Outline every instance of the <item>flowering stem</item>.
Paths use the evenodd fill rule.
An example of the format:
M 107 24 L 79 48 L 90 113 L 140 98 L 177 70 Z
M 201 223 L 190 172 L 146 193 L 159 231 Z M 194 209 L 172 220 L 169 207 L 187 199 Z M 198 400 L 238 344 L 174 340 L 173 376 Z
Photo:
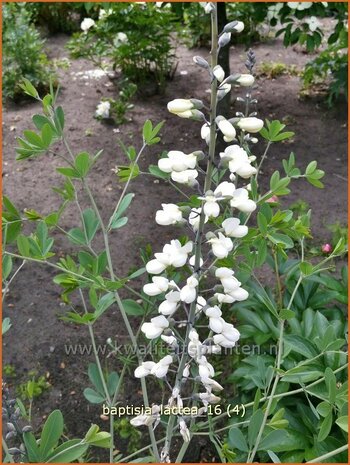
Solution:
M 216 125 L 215 121 L 216 117 L 217 97 L 217 80 L 213 78 L 211 86 L 210 121 L 210 139 L 205 181 L 204 182 L 204 193 L 209 190 L 211 185 L 214 162 L 216 143 Z M 218 57 L 218 34 L 217 11 L 217 5 L 213 3 L 213 9 L 211 13 L 211 29 L 212 33 L 211 42 L 211 70 L 217 65 Z M 195 243 L 195 263 L 194 270 L 200 269 L 201 249 L 201 245 L 204 226 L 205 222 L 204 205 L 204 201 L 202 201 L 202 207 L 200 217 L 199 225 L 196 236 Z M 169 418 L 166 435 L 165 445 L 163 451 L 165 459 L 169 453 L 176 416 L 174 415 Z M 182 354 L 175 382 L 175 388 L 179 388 L 183 376 L 183 372 L 188 359 L 188 354 L 186 350 Z M 187 347 L 189 339 L 190 332 L 194 324 L 196 307 L 196 301 L 191 303 L 189 315 L 189 323 L 187 328 L 184 347 Z M 190 442 L 185 442 L 180 451 L 182 458 Z

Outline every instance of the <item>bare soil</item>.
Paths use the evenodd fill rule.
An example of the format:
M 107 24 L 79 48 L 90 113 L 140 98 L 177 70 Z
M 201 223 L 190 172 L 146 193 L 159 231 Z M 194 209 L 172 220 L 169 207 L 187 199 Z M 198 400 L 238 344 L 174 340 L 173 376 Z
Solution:
M 51 282 L 55 274 L 50 268 L 26 264 L 19 274 L 5 301 L 3 316 L 11 318 L 12 328 L 4 338 L 3 363 L 15 367 L 16 377 L 7 379 L 12 389 L 27 379 L 28 372 L 33 369 L 47 377 L 52 387 L 34 401 L 33 415 L 37 426 L 56 407 L 63 411 L 69 436 L 81 437 L 93 421 L 105 428 L 109 427 L 100 417 L 101 409 L 88 403 L 81 393 L 89 384 L 86 371 L 88 362 L 93 361 L 92 355 L 68 354 L 66 349 L 69 344 L 90 344 L 86 328 L 65 323 L 57 317 L 67 310 L 60 301 L 60 288 Z M 128 114 L 130 121 L 118 128 L 100 122 L 93 118 L 95 108 L 101 97 L 113 96 L 116 91 L 107 78 L 95 79 L 82 79 L 77 73 L 93 69 L 92 64 L 84 60 L 72 60 L 69 69 L 59 69 L 60 94 L 59 101 L 65 112 L 69 141 L 74 152 L 85 150 L 95 154 L 100 148 L 104 150 L 89 181 L 105 220 L 109 218 L 122 188 L 112 170 L 118 164 L 127 164 L 117 140 L 140 147 L 141 141 L 141 129 L 145 120 L 150 119 L 154 122 L 165 121 L 161 144 L 146 150 L 140 165 L 146 171 L 149 163 L 155 164 L 162 150 L 180 149 L 189 152 L 203 148 L 198 134 L 199 124 L 171 116 L 166 109 L 167 101 L 176 98 L 208 98 L 206 91 L 208 87 L 207 74 L 192 63 L 192 55 L 208 56 L 208 51 L 204 49 L 189 50 L 181 46 L 177 52 L 179 63 L 174 80 L 168 84 L 165 95 L 136 98 L 134 109 Z M 291 142 L 273 146 L 261 177 L 265 186 L 271 174 L 292 151 L 296 154 L 298 165 L 303 168 L 315 158 L 326 173 L 324 190 L 319 190 L 303 181 L 296 182 L 288 203 L 304 199 L 313 210 L 312 220 L 315 245 L 330 240 L 330 233 L 325 226 L 339 221 L 345 224 L 347 205 L 347 153 L 347 108 L 344 102 L 331 109 L 327 108 L 320 98 L 299 99 L 300 81 L 297 76 L 283 75 L 274 80 L 262 78 L 256 81 L 259 117 L 284 120 L 296 135 Z M 61 176 L 54 170 L 63 163 L 56 157 L 48 155 L 20 163 L 15 161 L 15 138 L 30 126 L 32 114 L 40 112 L 39 104 L 31 103 L 6 104 L 3 116 L 3 173 L 4 191 L 21 211 L 33 208 L 45 215 L 57 207 L 60 201 L 51 188 L 61 183 Z M 111 237 L 113 259 L 119 276 L 126 275 L 131 265 L 140 265 L 139 249 L 150 242 L 157 251 L 175 233 L 169 229 L 163 229 L 155 224 L 154 216 L 161 203 L 174 201 L 174 193 L 165 183 L 156 181 L 151 176 L 141 176 L 132 183 L 131 189 L 136 195 L 129 211 L 129 223 Z M 301 68 L 311 58 L 299 50 L 285 49 L 279 39 L 254 46 L 258 64 L 262 62 L 281 62 Z M 113 308 L 96 325 L 97 343 L 103 345 L 108 337 L 122 341 L 126 333 L 118 312 Z M 49 38 L 47 45 L 49 57 L 61 59 L 69 56 L 64 46 L 68 38 L 62 34 Z M 211 460 L 215 453 L 207 443 L 197 442 L 189 451 L 186 460 L 197 462 Z M 124 404 L 141 403 L 139 384 L 128 375 L 122 398 Z M 231 48 L 231 71 L 244 72 L 245 49 L 240 46 Z M 54 233 L 56 248 L 63 254 L 75 250 L 60 233 Z M 63 226 L 66 230 L 78 224 L 77 211 L 69 210 L 64 215 Z M 119 369 L 112 356 L 105 362 L 111 367 Z M 256 146 L 256 155 L 260 156 L 264 150 L 263 142 Z M 125 453 L 126 441 L 117 440 L 117 446 Z M 105 460 L 106 456 L 102 454 L 99 459 Z

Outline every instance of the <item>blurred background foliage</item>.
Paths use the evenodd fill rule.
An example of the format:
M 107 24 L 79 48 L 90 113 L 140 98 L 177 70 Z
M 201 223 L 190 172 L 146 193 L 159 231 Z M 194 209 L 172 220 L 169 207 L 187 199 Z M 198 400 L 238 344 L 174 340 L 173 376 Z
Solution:
M 201 3 L 163 2 L 143 4 L 96 2 L 61 3 L 30 2 L 3 4 L 4 23 L 3 32 L 3 97 L 16 98 L 21 92 L 18 84 L 24 76 L 39 87 L 47 87 L 52 70 L 45 54 L 43 36 L 62 32 L 73 36 L 67 45 L 72 56 L 89 58 L 95 65 L 102 67 L 108 65 L 136 84 L 151 82 L 150 93 L 163 92 L 167 81 L 172 78 L 176 67 L 176 46 L 180 42 L 189 47 L 210 47 L 209 18 Z M 244 21 L 245 27 L 243 34 L 232 37 L 232 44 L 242 43 L 248 47 L 257 42 L 272 40 L 280 35 L 286 47 L 297 46 L 310 55 L 310 59 L 301 75 L 302 86 L 307 89 L 321 85 L 327 88 L 327 99 L 330 106 L 340 96 L 347 96 L 347 54 L 348 40 L 347 29 L 348 7 L 347 2 L 298 2 L 272 3 L 229 2 L 220 4 L 219 15 L 225 19 Z M 87 17 L 92 18 L 96 24 L 86 32 L 80 30 L 81 21 Z M 120 33 L 126 34 L 126 40 L 119 40 Z M 101 15 L 101 9 L 107 14 Z

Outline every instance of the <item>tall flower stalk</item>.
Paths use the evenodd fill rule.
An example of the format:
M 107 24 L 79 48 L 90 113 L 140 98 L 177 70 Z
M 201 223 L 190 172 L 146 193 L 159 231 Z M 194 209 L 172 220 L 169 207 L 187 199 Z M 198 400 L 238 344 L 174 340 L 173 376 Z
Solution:
M 231 34 L 243 31 L 243 24 L 236 21 L 229 23 L 219 35 L 216 4 L 208 3 L 205 10 L 211 15 L 211 65 L 203 57 L 194 57 L 194 63 L 206 69 L 211 80 L 209 118 L 202 112 L 205 107 L 200 99 L 175 99 L 168 104 L 168 111 L 181 117 L 203 122 L 200 135 L 207 143 L 207 153 L 199 151 L 188 154 L 175 150 L 171 151 L 157 163 L 160 170 L 170 175 L 172 181 L 199 190 L 200 208 L 181 208 L 174 204 L 164 204 L 156 216 L 156 222 L 161 225 L 169 225 L 187 222 L 194 235 L 194 242 L 188 241 L 184 244 L 176 239 L 165 245 L 161 253 L 155 253 L 155 258 L 147 263 L 146 269 L 152 276 L 152 282 L 143 286 L 144 293 L 150 296 L 164 295 L 165 299 L 158 307 L 159 316 L 153 318 L 140 328 L 148 339 L 160 338 L 169 345 L 169 353 L 159 361 L 144 361 L 135 371 L 135 376 L 142 379 L 149 375 L 164 379 L 171 392 L 167 405 L 153 405 L 152 411 L 131 419 L 134 426 L 148 425 L 158 426 L 163 408 L 176 408 L 176 414 L 170 414 L 166 427 L 165 443 L 160 452 L 161 462 L 170 462 L 171 444 L 175 431 L 179 430 L 184 442 L 176 461 L 181 460 L 191 439 L 191 428 L 197 417 L 207 414 L 209 405 L 221 401 L 216 394 L 224 388 L 214 379 L 215 371 L 207 359 L 209 355 L 219 353 L 222 348 L 233 348 L 240 336 L 237 329 L 223 318 L 222 304 L 245 300 L 249 296 L 234 275 L 234 271 L 226 267 L 214 267 L 217 261 L 228 256 L 234 247 L 234 240 L 248 234 L 248 227 L 240 224 L 240 219 L 233 217 L 221 222 L 220 213 L 229 209 L 250 213 L 256 209 L 256 203 L 249 198 L 247 187 L 237 188 L 238 176 L 247 179 L 257 173 L 252 163 L 255 159 L 246 152 L 250 138 L 249 132 L 258 132 L 264 123 L 246 112 L 242 117 L 229 120 L 217 114 L 217 104 L 231 89 L 232 82 L 250 87 L 254 81 L 253 75 L 232 75 L 225 78 L 224 72 L 218 64 L 219 49 L 229 44 Z M 201 294 L 201 283 L 211 271 L 220 283 L 211 289 L 212 295 L 207 301 Z M 180 283 L 168 279 L 168 268 L 178 268 L 187 272 L 186 283 Z M 220 134 L 226 142 L 233 143 L 218 157 L 216 151 L 217 138 Z M 197 330 L 202 319 L 210 331 L 202 343 Z M 230 181 L 218 182 L 222 177 L 213 176 L 219 170 L 224 174 L 230 171 Z M 182 413 L 185 404 L 190 407 L 195 407 L 190 415 Z M 206 171 L 200 168 L 199 161 L 207 158 Z M 205 176 L 200 180 L 200 172 Z M 182 336 L 180 328 L 185 328 Z

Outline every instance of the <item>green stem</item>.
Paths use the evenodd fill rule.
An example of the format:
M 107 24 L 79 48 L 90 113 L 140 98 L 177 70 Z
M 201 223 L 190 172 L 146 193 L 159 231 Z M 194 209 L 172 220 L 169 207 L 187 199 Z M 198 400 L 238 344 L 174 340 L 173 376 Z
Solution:
M 316 458 L 306 462 L 307 463 L 319 463 L 322 461 L 332 457 L 340 453 L 348 450 L 348 444 L 345 445 L 340 447 L 339 448 L 325 454 Z

